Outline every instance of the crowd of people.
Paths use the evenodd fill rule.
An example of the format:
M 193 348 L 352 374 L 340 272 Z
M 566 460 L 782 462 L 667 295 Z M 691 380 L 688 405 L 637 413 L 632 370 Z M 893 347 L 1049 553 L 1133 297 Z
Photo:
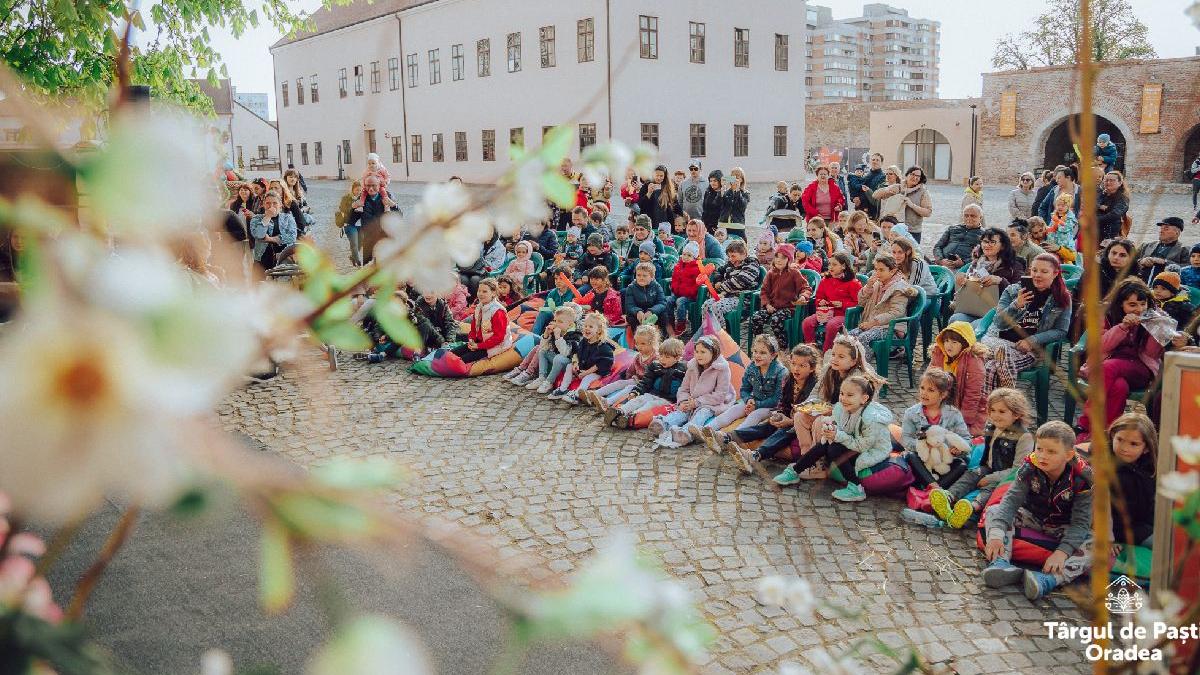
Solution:
M 592 406 L 608 427 L 646 429 L 657 448 L 703 443 L 751 475 L 763 461 L 783 461 L 776 484 L 836 478 L 835 500 L 861 501 L 898 465 L 912 480 L 904 519 L 927 526 L 962 528 L 984 522 L 985 581 L 990 587 L 1019 582 L 1034 599 L 1088 571 L 1091 541 L 1091 475 L 1084 449 L 1094 429 L 1112 441 L 1126 512 L 1113 515 L 1117 542 L 1149 546 L 1153 519 L 1157 398 L 1145 394 L 1146 414 L 1125 412 L 1130 394 L 1152 388 L 1166 351 L 1190 348 L 1197 338 L 1190 293 L 1200 282 L 1200 247 L 1182 247 L 1183 218 L 1163 218 L 1157 240 L 1136 246 L 1127 239 L 1131 195 L 1102 138 L 1095 149 L 1102 251 L 1095 262 L 1080 259 L 1078 166 L 1021 175 L 1009 198 L 1010 223 L 985 225 L 980 180 L 969 179 L 958 216 L 925 255 L 921 247 L 922 224 L 934 211 L 923 168 L 887 166 L 878 152 L 845 176 L 837 164 L 819 166 L 809 184 L 780 183 L 769 198 L 760 236 L 748 242 L 745 216 L 751 197 L 741 168 L 702 174 L 701 161 L 690 161 L 687 173 L 659 166 L 646 178 L 629 173 L 621 185 L 592 186 L 564 160 L 561 173 L 576 185 L 576 202 L 511 238 L 493 236 L 482 244 L 477 262 L 460 269 L 459 287 L 445 297 L 400 289 L 426 348 L 416 354 L 397 345 L 361 308 L 357 315 L 378 343 L 363 358 L 377 362 L 393 355 L 417 358 L 439 348 L 468 364 L 503 355 L 524 335 L 535 336 L 535 345 L 503 378 L 549 399 Z M 1105 418 L 1039 422 L 1017 382 L 1020 373 L 1052 358 L 1051 346 L 1078 338 L 1080 298 L 1072 283 L 1083 265 L 1098 267 L 1104 304 L 1103 373 L 1079 373 L 1106 390 Z M 302 178 L 290 171 L 282 181 L 239 187 L 229 209 L 244 218 L 257 260 L 266 267 L 284 256 L 308 225 Z M 900 357 L 903 353 L 879 354 L 871 345 L 891 334 L 902 340 L 921 297 L 944 300 L 930 307 L 943 326 L 924 347 L 931 357 L 908 406 L 899 419 L 877 399 L 886 380 L 874 359 Z M 346 234 L 353 265 L 370 261 L 359 230 L 398 205 L 389 196 L 387 171 L 375 156 L 339 206 L 334 223 Z M 1039 569 L 1021 569 L 1011 562 L 1016 531 L 1037 532 L 1049 555 Z M 737 387 L 721 331 L 744 310 L 746 362 Z M 628 218 L 613 217 L 613 195 L 628 206 Z

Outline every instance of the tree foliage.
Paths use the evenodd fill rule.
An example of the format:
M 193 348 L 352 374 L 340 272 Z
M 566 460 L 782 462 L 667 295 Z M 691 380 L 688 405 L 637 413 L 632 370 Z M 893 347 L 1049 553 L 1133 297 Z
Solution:
M 0 59 L 19 75 L 32 94 L 60 99 L 64 97 L 100 109 L 114 81 L 126 26 L 130 24 L 135 31 L 146 31 L 131 52 L 130 83 L 150 85 L 153 96 L 182 104 L 194 109 L 212 112 L 212 103 L 189 78 L 204 77 L 213 83 L 228 74 L 210 40 L 209 28 L 227 29 L 237 38 L 264 19 L 286 34 L 306 27 L 306 18 L 293 10 L 285 0 L 159 0 L 150 5 L 147 18 L 120 0 L 0 0 Z
M 1035 19 L 1033 27 L 1016 35 L 1006 35 L 997 42 L 992 60 L 993 67 L 1000 69 L 1027 69 L 1035 67 L 1076 64 L 1081 39 L 1080 0 L 1052 0 L 1047 10 Z M 1148 41 L 1148 29 L 1134 14 L 1129 0 L 1091 0 L 1092 59 L 1098 62 L 1140 58 L 1153 58 L 1157 54 Z

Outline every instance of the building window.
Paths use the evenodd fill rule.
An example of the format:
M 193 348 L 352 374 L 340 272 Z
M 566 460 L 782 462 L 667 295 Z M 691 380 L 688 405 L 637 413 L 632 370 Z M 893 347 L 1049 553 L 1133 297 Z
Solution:
M 734 125 L 733 146 L 733 153 L 734 157 L 744 157 L 748 156 L 748 125 Z
M 304 83 L 303 78 L 296 78 L 296 99 L 297 105 L 304 105 Z
M 652 145 L 657 148 L 659 147 L 659 125 L 656 123 L 641 123 L 641 142 Z
M 268 159 L 269 147 L 265 145 L 258 145 L 258 159 L 264 160 Z
M 317 74 L 312 74 L 310 78 L 310 103 L 316 103 L 319 101 L 318 86 L 318 79 Z
M 495 130 L 486 129 L 482 131 L 482 145 L 483 161 L 495 161 L 495 152 L 496 134 Z
M 317 165 L 323 165 L 323 153 L 322 142 L 318 141 L 319 142 L 314 142 L 314 163 Z
M 343 139 L 341 147 L 342 149 L 342 160 L 343 164 L 349 165 L 353 164 L 351 152 L 351 145 L 349 139 Z
M 689 22 L 689 62 L 694 63 L 701 64 L 705 63 L 705 23 Z
M 286 146 L 286 156 L 288 164 L 294 164 L 294 160 L 293 145 L 289 143 Z
M 364 94 L 363 85 L 363 80 L 364 70 L 362 65 L 356 65 L 354 68 L 354 81 L 355 95 L 360 96 Z
M 300 146 L 301 161 L 302 165 L 306 166 L 309 164 L 308 145 L 307 143 L 301 143 Z
M 519 149 L 524 150 L 525 146 L 524 133 L 523 128 L 519 127 L 510 129 L 509 138 L 509 144 Z
M 581 19 L 577 21 L 577 52 L 578 62 L 592 62 L 594 59 L 594 18 Z
M 411 136 L 410 145 L 410 161 L 416 163 L 422 162 L 422 137 L 415 134 Z
M 690 149 L 690 156 L 694 158 L 702 158 L 706 156 L 706 124 L 693 124 L 689 127 Z
M 389 81 L 390 90 L 394 91 L 398 89 L 400 77 L 399 72 L 399 61 L 398 57 L 391 57 L 388 59 Z
M 417 86 L 418 71 L 417 54 L 413 53 L 406 56 L 407 76 L 407 83 L 410 88 Z
M 595 145 L 597 140 L 596 135 L 596 124 L 592 123 L 579 125 L 579 149 L 581 153 L 589 147 Z
M 779 157 L 787 157 L 787 126 L 775 126 L 773 136 L 774 156 Z
M 455 145 L 456 161 L 461 162 L 468 161 L 468 145 L 466 132 L 455 132 Z
M 543 69 L 556 66 L 555 49 L 555 26 L 543 26 L 539 30 L 540 64 Z
M 775 69 L 778 71 L 788 71 L 789 67 L 788 35 L 784 34 L 775 34 Z
M 367 153 L 377 153 L 376 132 L 372 129 L 367 129 L 365 133 L 367 149 Z
M 658 55 L 658 18 L 644 15 L 639 15 L 639 33 L 640 57 L 648 59 L 657 59 Z
M 340 98 L 345 98 L 348 94 L 348 90 L 347 69 L 342 67 L 339 71 L 339 76 L 338 80 L 339 84 L 339 94 Z
M 285 81 L 281 83 L 281 98 L 282 106 L 286 108 L 289 106 L 289 83 Z
M 544 142 L 546 137 L 554 128 L 554 126 L 542 126 L 542 141 Z
M 432 134 L 432 161 L 437 162 L 444 162 L 443 133 Z
M 477 41 L 477 73 L 478 77 L 486 77 L 490 76 L 490 39 L 482 39 Z
M 734 67 L 749 67 L 749 29 L 735 28 L 734 63 Z
M 397 164 L 402 162 L 402 155 L 403 137 L 399 135 L 391 136 L 392 156 L 392 162 Z
M 431 86 L 441 82 L 440 67 L 440 49 L 428 50 L 429 70 L 429 77 Z
M 520 33 L 511 33 L 507 35 L 507 66 L 508 72 L 517 72 L 521 70 L 521 37 Z
M 371 65 L 370 84 L 372 93 L 379 93 L 381 90 L 381 73 L 379 61 L 373 61 Z
M 464 57 L 462 44 L 452 45 L 452 80 L 459 81 L 464 78 Z

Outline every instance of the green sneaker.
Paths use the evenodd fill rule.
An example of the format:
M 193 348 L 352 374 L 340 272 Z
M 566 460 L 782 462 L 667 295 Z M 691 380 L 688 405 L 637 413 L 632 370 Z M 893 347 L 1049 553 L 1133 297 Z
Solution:
M 849 483 L 845 486 L 837 490 L 832 493 L 833 498 L 845 502 L 857 502 L 866 500 L 866 493 L 860 484 Z
M 799 476 L 795 471 L 793 466 L 789 465 L 779 474 L 773 479 L 776 484 L 783 486 L 788 486 L 798 484 L 801 480 Z
M 952 508 L 950 500 L 950 494 L 946 491 L 940 488 L 934 488 L 929 495 L 929 499 L 932 512 L 939 518 L 948 523 L 950 519 Z
M 974 514 L 974 506 L 968 501 L 964 499 L 960 499 L 955 504 L 949 518 L 946 520 L 951 527 L 957 529 L 961 529 Z

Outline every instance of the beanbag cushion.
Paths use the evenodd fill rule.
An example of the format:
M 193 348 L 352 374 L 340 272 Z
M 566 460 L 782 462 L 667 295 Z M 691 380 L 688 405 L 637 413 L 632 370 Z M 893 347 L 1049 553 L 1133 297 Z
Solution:
M 523 357 L 515 347 L 494 356 L 469 364 L 464 362 L 448 348 L 434 350 L 423 358 L 415 361 L 409 369 L 412 373 L 433 377 L 454 378 L 471 377 L 492 374 L 510 370 L 520 363 Z
M 472 364 L 466 376 L 470 377 L 494 374 L 509 371 L 520 363 L 523 357 L 515 348 L 511 348 L 494 356 L 477 361 Z
M 894 453 L 885 460 L 867 470 L 867 475 L 861 477 L 861 485 L 867 494 L 873 496 L 889 496 L 903 499 L 907 488 L 912 484 L 914 479 L 908 464 L 900 454 Z M 837 465 L 830 468 L 830 476 L 839 482 L 846 482 Z
M 654 417 L 668 414 L 676 409 L 674 404 L 666 404 L 639 413 L 630 420 L 630 429 L 647 429 Z

